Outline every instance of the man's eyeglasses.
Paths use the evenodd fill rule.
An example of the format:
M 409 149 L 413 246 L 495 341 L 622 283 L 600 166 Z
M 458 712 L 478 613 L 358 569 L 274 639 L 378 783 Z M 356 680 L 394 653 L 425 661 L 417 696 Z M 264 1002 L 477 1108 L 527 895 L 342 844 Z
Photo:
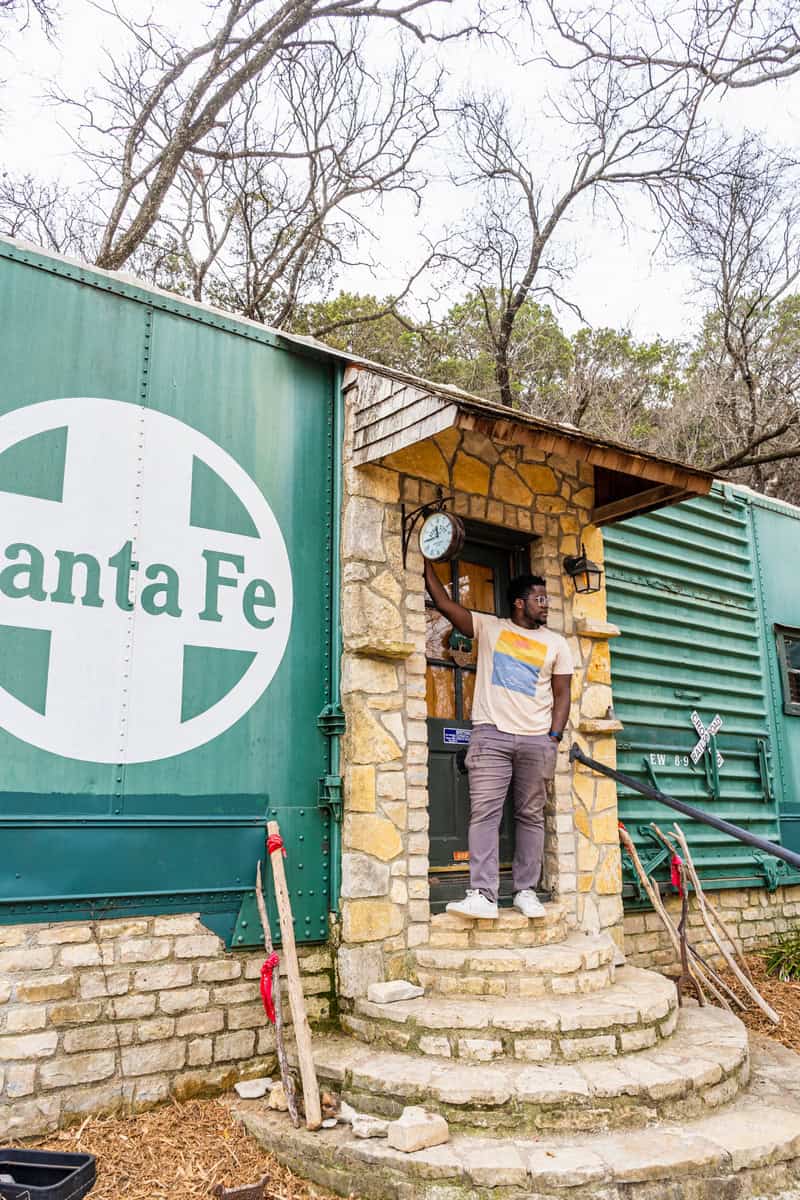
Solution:
M 533 602 L 541 606 L 549 605 L 549 599 L 547 595 L 535 595 L 530 597 Z

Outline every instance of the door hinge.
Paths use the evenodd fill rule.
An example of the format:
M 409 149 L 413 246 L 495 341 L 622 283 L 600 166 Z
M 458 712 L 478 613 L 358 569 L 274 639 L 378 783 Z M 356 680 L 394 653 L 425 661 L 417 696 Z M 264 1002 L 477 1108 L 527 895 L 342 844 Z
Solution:
M 318 806 L 323 809 L 328 809 L 332 818 L 338 823 L 342 821 L 343 805 L 343 781 L 341 776 L 335 775 L 327 775 L 319 778 Z
M 757 740 L 759 772 L 763 791 L 764 802 L 771 803 L 775 800 L 772 782 L 772 774 L 770 768 L 770 755 L 768 741 L 766 737 L 758 737 Z
M 341 706 L 337 703 L 329 703 L 323 709 L 317 719 L 318 728 L 328 737 L 340 736 L 345 732 L 346 724 L 345 715 Z

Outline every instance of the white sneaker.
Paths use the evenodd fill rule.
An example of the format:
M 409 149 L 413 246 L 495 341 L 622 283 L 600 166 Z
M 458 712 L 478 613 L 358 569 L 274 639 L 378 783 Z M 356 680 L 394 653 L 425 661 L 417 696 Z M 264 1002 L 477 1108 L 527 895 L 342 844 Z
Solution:
M 461 901 L 448 903 L 446 907 L 447 912 L 470 918 L 495 919 L 499 916 L 497 905 L 489 900 L 478 890 L 468 890 L 465 899 Z
M 546 915 L 545 909 L 532 889 L 525 889 L 515 894 L 513 901 L 513 906 L 524 915 L 529 918 L 540 918 Z

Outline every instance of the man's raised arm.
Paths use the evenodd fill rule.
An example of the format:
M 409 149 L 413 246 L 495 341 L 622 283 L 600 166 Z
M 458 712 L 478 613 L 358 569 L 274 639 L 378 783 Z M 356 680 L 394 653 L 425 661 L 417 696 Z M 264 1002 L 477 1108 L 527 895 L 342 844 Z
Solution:
M 472 613 L 461 605 L 451 599 L 438 577 L 430 560 L 425 560 L 424 569 L 424 576 L 427 589 L 436 608 L 459 632 L 472 639 L 475 635 Z

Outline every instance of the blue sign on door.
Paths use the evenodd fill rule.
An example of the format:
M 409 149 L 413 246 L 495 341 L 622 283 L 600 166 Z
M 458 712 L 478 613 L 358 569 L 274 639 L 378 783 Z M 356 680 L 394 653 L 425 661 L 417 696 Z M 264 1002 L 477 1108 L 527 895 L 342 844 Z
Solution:
M 443 730 L 443 740 L 445 744 L 452 745 L 462 745 L 469 744 L 471 732 L 471 729 L 461 729 L 453 727 L 445 727 Z

